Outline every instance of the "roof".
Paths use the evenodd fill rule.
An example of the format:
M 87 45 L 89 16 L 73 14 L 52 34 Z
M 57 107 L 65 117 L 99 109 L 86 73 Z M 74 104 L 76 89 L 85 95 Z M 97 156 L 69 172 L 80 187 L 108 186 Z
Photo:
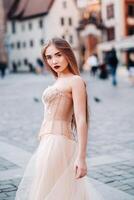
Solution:
M 13 12 L 11 13 L 10 18 L 16 18 L 23 19 L 32 17 L 41 15 L 46 14 L 48 13 L 54 1 L 55 0 L 37 0 L 39 1 L 35 0 L 18 0 L 17 3 L 17 5 Z
M 54 0 L 34 0 L 34 4 L 33 5 L 33 0 L 29 0 L 27 6 L 23 15 L 25 17 L 27 17 L 32 15 L 43 14 L 48 13 L 49 10 L 52 5 L 53 1 Z
M 20 0 L 20 2 L 19 2 L 17 7 L 15 11 L 14 9 L 13 17 L 18 16 L 22 14 L 26 8 L 28 1 L 29 0 Z
M 8 1 L 10 0 L 3 0 L 3 3 L 6 14 L 8 13 L 12 6 L 15 1 L 13 0 Z

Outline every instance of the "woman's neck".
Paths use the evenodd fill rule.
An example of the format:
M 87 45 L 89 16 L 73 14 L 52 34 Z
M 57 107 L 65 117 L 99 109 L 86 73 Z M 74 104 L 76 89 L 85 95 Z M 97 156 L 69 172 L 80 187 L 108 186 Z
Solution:
M 57 79 L 58 78 L 62 78 L 67 77 L 71 75 L 73 75 L 68 69 L 66 70 L 62 71 L 64 72 L 59 72 L 58 75 Z
M 61 78 L 70 77 L 68 76 L 74 75 L 72 73 L 68 73 L 66 74 L 62 74 L 58 75 L 57 79 L 58 77 L 58 79 Z

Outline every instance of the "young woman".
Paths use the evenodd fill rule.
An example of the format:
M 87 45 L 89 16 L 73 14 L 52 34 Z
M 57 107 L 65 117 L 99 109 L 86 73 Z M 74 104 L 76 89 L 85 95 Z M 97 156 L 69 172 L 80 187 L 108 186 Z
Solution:
M 16 200 L 100 200 L 101 198 L 92 185 L 88 181 L 86 176 L 87 172 L 86 155 L 86 150 L 88 134 L 88 110 L 86 86 L 80 75 L 75 57 L 69 44 L 65 40 L 58 38 L 54 38 L 43 48 L 42 53 L 43 59 L 47 67 L 54 75 L 56 79 L 54 85 L 50 86 L 43 91 L 42 99 L 44 106 L 44 119 L 41 126 L 39 134 L 40 143 L 38 148 L 29 163 L 16 195 Z

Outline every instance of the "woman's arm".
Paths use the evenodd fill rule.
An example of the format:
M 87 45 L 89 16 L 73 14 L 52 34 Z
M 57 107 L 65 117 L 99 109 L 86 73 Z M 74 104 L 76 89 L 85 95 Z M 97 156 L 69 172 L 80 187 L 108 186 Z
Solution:
M 86 150 L 87 144 L 88 130 L 86 116 L 86 88 L 84 82 L 80 76 L 76 76 L 73 78 L 72 85 L 72 94 L 74 106 L 74 111 L 76 122 L 78 138 L 78 153 L 76 163 L 75 161 L 76 178 L 79 178 L 85 176 L 87 172 L 86 157 Z

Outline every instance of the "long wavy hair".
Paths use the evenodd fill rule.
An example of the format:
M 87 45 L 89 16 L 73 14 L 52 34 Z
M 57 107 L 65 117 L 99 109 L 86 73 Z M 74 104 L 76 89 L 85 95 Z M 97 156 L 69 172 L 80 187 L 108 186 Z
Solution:
M 58 75 L 57 74 L 49 65 L 47 61 L 45 53 L 46 53 L 46 49 L 51 45 L 53 45 L 64 55 L 67 60 L 68 64 L 68 68 L 72 74 L 77 75 L 81 76 L 80 75 L 80 72 L 78 67 L 76 59 L 71 47 L 67 41 L 63 39 L 59 38 L 52 38 L 52 39 L 48 41 L 48 43 L 43 46 L 42 51 L 42 57 L 46 67 L 49 71 L 53 73 L 53 74 L 57 79 Z M 88 126 L 89 122 L 89 113 L 88 104 L 88 100 L 87 91 L 86 93 L 86 121 Z M 76 128 L 76 122 L 75 117 L 73 114 L 72 121 L 72 126 Z M 85 86 L 86 88 L 86 83 Z

